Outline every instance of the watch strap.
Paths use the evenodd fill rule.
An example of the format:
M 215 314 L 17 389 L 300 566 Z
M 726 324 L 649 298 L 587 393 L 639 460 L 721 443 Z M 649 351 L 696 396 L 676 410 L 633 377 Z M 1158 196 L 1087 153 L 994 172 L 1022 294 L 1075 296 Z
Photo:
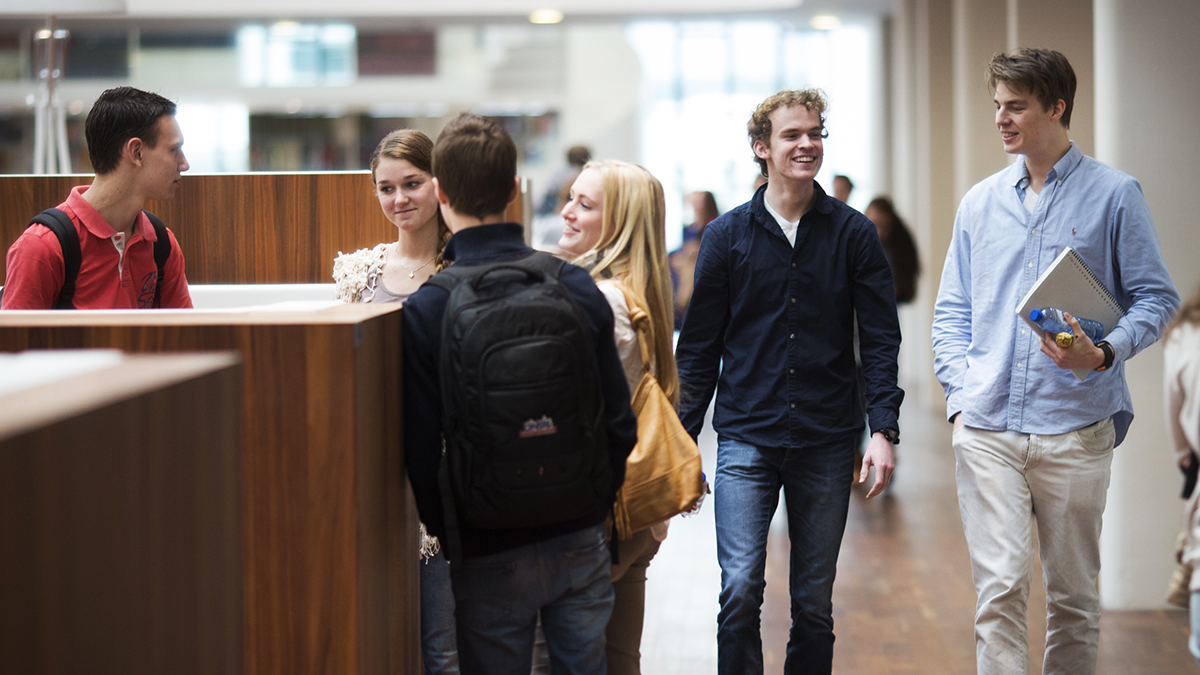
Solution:
M 1112 367 L 1115 359 L 1115 353 L 1111 345 L 1106 341 L 1101 341 L 1095 345 L 1100 348 L 1104 354 L 1104 361 L 1101 366 L 1094 369 L 1097 371 L 1104 371 Z

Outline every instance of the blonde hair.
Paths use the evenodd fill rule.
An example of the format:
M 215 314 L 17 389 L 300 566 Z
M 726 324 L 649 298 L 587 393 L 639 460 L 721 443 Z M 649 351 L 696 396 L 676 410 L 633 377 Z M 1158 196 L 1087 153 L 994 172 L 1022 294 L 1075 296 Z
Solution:
M 382 139 L 373 152 L 370 164 L 373 184 L 375 180 L 375 171 L 382 158 L 407 161 L 417 169 L 432 176 L 432 162 L 433 142 L 424 132 L 408 129 L 401 129 L 390 132 Z M 435 270 L 440 271 L 448 265 L 442 256 L 444 249 L 452 234 L 449 230 L 442 216 L 439 208 L 436 213 L 438 232 L 438 247 L 435 262 Z
M 580 262 L 589 269 L 594 279 L 617 279 L 649 314 L 652 364 L 647 364 L 672 404 L 678 406 L 679 382 L 672 346 L 673 324 L 673 302 L 665 241 L 665 199 L 661 184 L 644 168 L 630 163 L 612 160 L 592 160 L 583 168 L 599 171 L 602 180 L 603 194 L 601 235 L 595 248 L 582 256 Z

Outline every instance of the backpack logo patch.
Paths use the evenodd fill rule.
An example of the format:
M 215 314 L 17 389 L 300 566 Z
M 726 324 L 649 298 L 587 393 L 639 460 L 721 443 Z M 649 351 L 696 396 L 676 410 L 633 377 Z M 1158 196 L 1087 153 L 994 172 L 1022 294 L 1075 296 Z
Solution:
M 523 423 L 521 432 L 517 435 L 520 439 L 529 438 L 554 434 L 558 432 L 558 428 L 549 416 L 545 415 L 539 419 L 531 419 L 527 420 Z

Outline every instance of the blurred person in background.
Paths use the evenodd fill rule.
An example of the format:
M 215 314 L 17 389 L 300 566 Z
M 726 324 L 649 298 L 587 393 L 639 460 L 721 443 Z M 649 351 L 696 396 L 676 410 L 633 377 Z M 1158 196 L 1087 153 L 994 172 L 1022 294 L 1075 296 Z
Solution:
M 850 178 L 846 175 L 838 174 L 833 178 L 833 197 L 847 204 L 851 195 L 854 185 Z
M 696 191 L 688 194 L 685 199 L 694 215 L 694 221 L 683 229 L 683 243 L 679 249 L 670 253 L 668 257 L 673 291 L 673 306 L 674 326 L 676 330 L 682 328 L 684 316 L 692 294 L 695 267 L 702 235 L 709 222 L 721 215 L 714 196 L 710 191 Z
M 877 197 L 868 204 L 865 214 L 875 225 L 892 273 L 897 304 L 906 304 L 915 298 L 917 277 L 920 273 L 919 257 L 912 235 L 902 219 L 898 216 L 890 199 L 883 197 Z

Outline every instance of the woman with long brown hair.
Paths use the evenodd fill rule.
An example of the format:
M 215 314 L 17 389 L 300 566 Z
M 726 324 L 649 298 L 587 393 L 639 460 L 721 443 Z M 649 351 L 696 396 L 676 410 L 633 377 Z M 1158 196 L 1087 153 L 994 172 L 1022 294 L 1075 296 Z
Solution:
M 441 255 L 450 233 L 441 217 L 431 173 L 432 140 L 422 132 L 404 129 L 391 132 L 379 144 L 372 155 L 371 168 L 375 194 L 385 216 L 398 230 L 397 240 L 347 254 L 339 254 L 334 263 L 334 276 L 337 298 L 346 302 L 377 302 L 402 301 L 442 267 Z
M 402 302 L 431 276 L 444 267 L 442 253 L 450 233 L 441 216 L 431 173 L 433 141 L 421 131 L 398 130 L 390 133 L 379 143 L 372 156 L 371 168 L 375 194 L 386 218 L 399 229 L 397 240 L 336 257 L 333 271 L 337 298 L 345 302 Z M 421 644 L 425 675 L 457 675 L 459 671 L 455 628 L 454 601 L 448 564 L 436 538 L 430 537 L 422 524 L 420 528 L 422 561 L 420 567 L 421 605 Z

